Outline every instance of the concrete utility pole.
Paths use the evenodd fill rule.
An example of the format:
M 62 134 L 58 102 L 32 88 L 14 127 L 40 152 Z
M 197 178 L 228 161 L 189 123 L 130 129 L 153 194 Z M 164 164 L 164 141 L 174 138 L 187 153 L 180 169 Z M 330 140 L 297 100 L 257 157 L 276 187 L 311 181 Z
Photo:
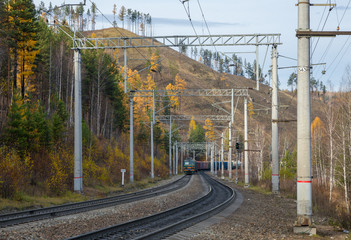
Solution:
M 236 174 L 235 179 L 235 183 L 238 184 L 238 159 L 239 159 L 241 154 L 240 149 L 238 149 L 236 157 L 236 172 L 235 170 Z
M 172 122 L 171 123 L 172 116 L 170 116 L 170 123 L 169 138 L 169 174 L 171 177 L 172 173 L 172 147 L 171 143 L 172 133 L 172 126 L 171 128 Z
M 256 90 L 259 91 L 259 63 L 258 59 L 259 55 L 259 45 L 256 45 L 256 81 L 257 87 L 256 85 Z
M 211 149 L 211 162 L 210 165 L 211 163 L 210 171 L 211 169 L 211 174 L 214 174 L 214 145 L 212 142 Z
M 153 108 L 151 124 L 151 178 L 154 179 L 154 140 L 153 133 L 155 121 L 155 99 L 154 90 L 153 92 Z
M 249 167 L 248 150 L 248 119 L 247 115 L 248 110 L 247 105 L 247 97 L 244 97 L 244 148 L 245 166 L 245 186 L 248 187 L 249 185 Z
M 214 149 L 214 173 L 216 177 L 217 175 L 217 147 L 215 144 Z
M 278 151 L 279 147 L 278 122 L 278 86 L 277 63 L 277 46 L 273 44 L 272 51 L 272 192 L 277 194 L 278 192 L 279 194 L 279 155 Z
M 178 145 L 177 140 L 175 145 L 176 151 L 176 159 L 175 163 L 176 161 L 175 172 L 176 170 L 175 174 L 178 175 Z
M 173 146 L 173 175 L 177 174 L 176 173 L 176 169 L 175 158 L 176 153 L 175 155 L 175 143 Z
M 232 177 L 232 168 L 231 170 L 232 162 L 232 138 L 231 129 L 232 125 L 230 120 L 228 129 L 229 133 L 229 143 L 228 160 L 228 173 L 229 181 L 231 181 Z
M 183 174 L 183 159 L 184 155 L 183 157 L 184 153 L 184 147 L 185 146 L 181 145 L 181 171 Z
M 221 178 L 224 179 L 224 134 L 222 131 L 221 140 Z
M 126 42 L 126 38 L 124 41 L 124 69 L 125 67 L 124 72 L 124 93 L 127 93 L 127 77 L 128 79 L 127 72 L 127 53 Z
M 302 230 L 303 226 L 308 226 L 309 228 L 312 224 L 312 182 L 311 159 L 311 140 L 310 123 L 311 125 L 310 116 L 310 36 L 300 36 L 298 39 L 298 71 L 297 78 L 298 82 L 297 99 L 297 180 L 297 219 L 296 219 L 294 231 Z M 299 0 L 298 5 L 298 31 L 310 31 L 310 0 Z
M 133 151 L 134 153 L 134 148 L 133 143 L 134 145 L 133 130 L 133 104 L 134 92 L 132 91 L 130 91 L 130 182 L 133 183 L 134 181 L 134 158 Z
M 75 124 L 74 131 L 74 191 L 81 193 L 83 190 L 83 181 L 82 158 L 82 120 L 81 87 L 81 54 L 79 49 L 74 49 L 74 60 L 75 74 L 74 95 L 75 99 L 74 112 L 75 121 L 74 126 Z

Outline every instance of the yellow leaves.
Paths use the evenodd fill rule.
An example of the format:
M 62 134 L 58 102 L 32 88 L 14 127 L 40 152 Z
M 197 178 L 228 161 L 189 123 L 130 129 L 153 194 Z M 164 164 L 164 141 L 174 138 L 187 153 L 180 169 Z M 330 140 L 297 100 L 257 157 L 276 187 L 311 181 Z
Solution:
M 312 138 L 316 137 L 317 134 L 321 136 L 323 135 L 324 129 L 324 125 L 320 118 L 317 116 L 313 121 L 311 124 L 311 134 Z
M 96 34 L 93 32 L 91 36 L 91 38 L 95 39 L 96 38 Z M 96 41 L 94 40 L 92 40 L 92 42 L 95 46 L 96 45 Z
M 17 86 L 24 87 L 26 96 L 30 93 L 35 91 L 35 86 L 33 82 L 32 75 L 33 77 L 34 73 L 33 69 L 36 67 L 35 62 L 36 56 L 39 54 L 40 50 L 36 48 L 37 41 L 35 41 L 31 39 L 31 40 L 26 41 L 18 42 L 18 48 L 17 63 L 19 67 L 18 69 L 17 76 Z
M 51 191 L 57 194 L 61 194 L 65 191 L 68 178 L 68 174 L 64 172 L 64 166 L 61 160 L 61 158 L 59 154 L 55 152 L 51 152 L 50 157 L 52 161 L 51 162 L 51 175 L 47 183 Z
M 196 126 L 196 123 L 194 119 L 194 117 L 193 115 L 189 123 L 189 125 L 188 138 L 189 138 L 192 131 L 195 130 Z
M 118 63 L 118 59 L 119 53 L 118 49 L 116 49 L 114 50 L 113 59 L 116 60 Z
M 153 53 L 150 59 L 150 72 L 154 71 L 156 72 L 158 71 L 159 63 L 156 63 L 159 61 L 160 57 L 157 51 Z
M 139 90 L 142 89 L 142 81 L 139 73 L 135 69 L 134 71 L 131 69 L 127 67 L 127 88 L 128 90 L 135 89 Z M 120 67 L 120 72 L 122 75 L 122 76 L 124 80 L 125 71 L 125 67 L 123 66 Z M 121 89 L 124 89 L 124 81 L 120 83 L 121 87 Z
M 186 84 L 185 80 L 181 79 L 179 75 L 177 74 L 175 78 L 175 85 L 173 85 L 170 83 L 166 86 L 166 90 L 167 90 L 169 95 L 173 95 L 177 93 L 182 91 L 176 91 L 178 90 L 182 90 L 186 88 Z M 172 107 L 176 107 L 179 106 L 179 97 L 177 96 L 171 96 L 170 99 L 172 103 L 171 104 Z
M 19 184 L 24 174 L 24 165 L 19 155 L 15 150 L 5 146 L 1 146 L 0 149 L 0 196 L 4 198 L 9 198 L 14 197 L 19 188 Z
M 178 90 L 182 90 L 186 88 L 186 84 L 185 80 L 181 79 L 178 73 L 175 78 L 176 88 Z
M 194 117 L 193 115 L 189 124 L 189 131 L 194 130 L 195 130 L 196 126 L 196 123 L 194 119 Z
M 135 106 L 137 110 L 136 114 L 139 115 L 140 118 L 145 120 L 147 117 L 147 111 L 149 111 L 151 112 L 153 108 L 153 105 L 152 92 L 145 93 L 143 93 L 141 94 L 149 96 L 147 97 L 138 97 L 139 93 L 136 93 L 135 96 L 136 102 L 136 106 Z M 140 90 L 150 90 L 148 91 L 154 90 L 156 89 L 156 85 L 154 81 L 152 76 L 149 73 L 145 81 L 142 82 L 142 86 Z
M 144 89 L 147 90 L 154 90 L 156 87 L 155 83 L 151 75 L 149 73 L 146 80 L 144 83 Z M 152 94 L 151 95 L 152 97 Z
M 154 90 L 156 89 L 156 85 L 154 81 L 152 76 L 149 74 L 145 80 L 143 80 L 138 72 L 138 71 L 127 68 L 127 89 L 146 90 Z M 147 95 L 150 97 L 138 97 L 141 93 L 136 92 L 133 101 L 134 101 L 135 115 L 136 121 L 148 118 L 147 113 L 148 109 L 150 112 L 153 107 L 152 94 L 152 92 L 146 93 L 142 93 L 143 95 Z M 123 66 L 119 68 L 123 78 L 124 79 L 125 70 L 124 66 Z M 121 82 L 120 85 L 121 88 L 124 89 L 124 82 Z
M 202 127 L 206 130 L 205 134 L 206 138 L 210 141 L 214 141 L 215 139 L 215 135 L 213 123 L 210 119 L 206 119 L 205 122 L 205 126 Z
M 253 104 L 253 102 L 251 101 L 249 101 L 248 106 L 248 113 L 250 118 L 252 118 L 252 117 L 255 113 L 253 109 L 254 109 Z

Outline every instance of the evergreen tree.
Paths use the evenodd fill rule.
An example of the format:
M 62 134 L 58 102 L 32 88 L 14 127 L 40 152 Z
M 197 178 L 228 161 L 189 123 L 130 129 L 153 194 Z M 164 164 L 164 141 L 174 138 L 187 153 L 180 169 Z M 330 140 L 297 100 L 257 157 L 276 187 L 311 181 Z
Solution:
M 207 141 L 205 139 L 205 132 L 203 128 L 200 124 L 197 124 L 195 128 L 190 131 L 190 135 L 188 141 L 191 142 L 203 142 Z
M 55 102 L 54 100 L 53 103 L 53 108 L 54 112 L 52 116 L 51 124 L 52 134 L 52 138 L 55 143 L 58 143 L 62 141 L 65 133 L 66 131 L 66 122 L 68 118 L 68 114 L 65 108 L 65 104 L 62 100 L 58 100 L 56 96 Z
M 26 81 L 28 81 L 32 71 L 35 55 L 39 52 L 36 48 L 36 43 L 38 28 L 38 21 L 37 14 L 34 3 L 30 0 L 13 0 L 9 2 L 8 12 L 9 18 L 8 23 L 8 34 L 9 44 L 11 49 L 13 53 L 13 87 L 15 90 L 18 86 L 18 79 L 20 76 L 21 86 L 21 93 L 22 97 L 24 97 L 26 85 L 27 87 Z
M 124 22 L 126 13 L 126 9 L 123 5 L 120 10 L 119 17 L 119 18 L 122 23 L 122 28 L 124 28 Z
M 291 73 L 288 80 L 287 85 L 290 86 L 291 86 L 291 91 L 293 91 L 294 84 L 296 87 L 297 85 L 297 74 L 295 73 Z

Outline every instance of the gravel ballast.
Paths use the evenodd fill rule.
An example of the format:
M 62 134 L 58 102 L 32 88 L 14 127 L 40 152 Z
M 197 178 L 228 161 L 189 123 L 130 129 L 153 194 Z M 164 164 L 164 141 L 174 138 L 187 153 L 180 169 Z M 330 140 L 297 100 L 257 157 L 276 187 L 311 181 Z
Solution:
M 63 239 L 106 227 L 117 224 L 158 213 L 166 210 L 189 202 L 204 195 L 207 190 L 199 175 L 194 175 L 187 186 L 174 192 L 165 195 L 131 203 L 116 206 L 82 213 L 68 216 L 34 222 L 0 229 L 0 239 Z
M 219 239 L 223 240 L 240 239 L 287 239 L 291 240 L 298 239 L 348 239 L 348 235 L 339 230 L 338 232 L 332 227 L 327 225 L 327 217 L 314 216 L 314 220 L 317 228 L 317 236 L 312 236 L 297 234 L 293 234 L 293 225 L 296 218 L 296 201 L 271 194 L 264 194 L 226 182 L 227 185 L 239 191 L 243 197 L 243 202 L 239 209 L 229 215 L 219 223 L 213 225 L 192 238 L 194 240 L 215 240 Z

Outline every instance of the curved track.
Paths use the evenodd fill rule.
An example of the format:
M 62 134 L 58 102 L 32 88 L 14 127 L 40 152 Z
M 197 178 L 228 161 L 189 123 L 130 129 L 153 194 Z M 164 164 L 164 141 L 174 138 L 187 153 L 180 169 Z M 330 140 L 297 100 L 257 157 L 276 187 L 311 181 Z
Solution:
M 190 180 L 190 176 L 185 176 L 173 182 L 157 187 L 143 190 L 138 192 L 99 199 L 70 204 L 67 204 L 51 207 L 31 210 L 18 212 L 9 214 L 0 215 L 0 227 L 4 227 L 8 226 L 50 218 L 73 214 L 96 209 L 108 207 L 120 204 L 127 203 L 144 199 L 167 193 L 179 189 L 187 184 Z
M 200 175 L 207 181 L 210 186 L 210 191 L 204 196 L 190 203 L 181 206 L 158 214 L 113 226 L 100 230 L 85 234 L 70 238 L 70 240 L 77 239 L 159 239 L 175 233 L 180 230 L 195 224 L 208 218 L 219 212 L 228 206 L 231 202 L 235 200 L 235 193 L 232 189 L 213 179 L 204 173 Z

